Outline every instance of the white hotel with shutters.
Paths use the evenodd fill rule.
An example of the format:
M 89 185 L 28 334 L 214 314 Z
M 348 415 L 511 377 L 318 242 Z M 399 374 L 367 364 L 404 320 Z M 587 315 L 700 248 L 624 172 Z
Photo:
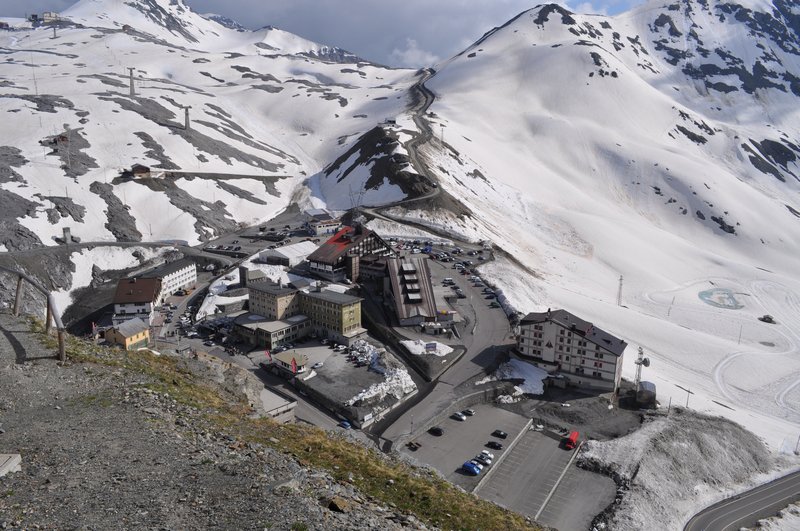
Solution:
M 517 348 L 521 356 L 528 359 L 535 365 L 546 370 L 553 376 L 553 383 L 561 381 L 570 386 L 594 390 L 616 392 L 620 384 L 623 355 L 627 343 L 564 310 L 549 311 L 529 314 L 520 321 Z

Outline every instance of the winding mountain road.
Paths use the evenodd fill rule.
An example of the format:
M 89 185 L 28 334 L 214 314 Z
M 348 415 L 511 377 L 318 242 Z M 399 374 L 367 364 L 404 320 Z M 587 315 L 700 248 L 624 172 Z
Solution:
M 707 508 L 693 517 L 684 527 L 684 531 L 735 531 L 744 527 L 752 527 L 758 520 L 775 515 L 789 504 L 800 500 L 800 470 L 718 503 Z

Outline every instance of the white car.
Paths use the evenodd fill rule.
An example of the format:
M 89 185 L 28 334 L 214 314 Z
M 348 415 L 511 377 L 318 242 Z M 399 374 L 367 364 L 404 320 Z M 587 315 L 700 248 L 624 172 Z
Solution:
M 494 459 L 495 455 L 490 452 L 486 450 L 482 450 L 481 453 L 481 455 L 488 457 L 490 459 Z
M 320 361 L 321 362 L 317 362 L 312 365 L 312 368 L 315 369 L 322 367 L 324 364 L 324 363 Z
M 484 465 L 475 459 L 470 460 L 472 461 L 468 461 L 472 464 L 475 465 L 478 469 L 482 471 L 484 467 Z
M 465 421 L 467 417 L 463 413 L 459 412 L 458 412 L 451 414 L 452 418 L 456 419 L 460 421 Z

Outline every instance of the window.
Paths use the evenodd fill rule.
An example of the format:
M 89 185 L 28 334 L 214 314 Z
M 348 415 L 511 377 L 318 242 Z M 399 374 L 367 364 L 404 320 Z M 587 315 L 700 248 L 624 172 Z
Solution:
M 559 351 L 563 351 L 563 346 L 561 345 L 559 345 L 558 348 Z
M 566 361 L 570 361 L 570 356 L 566 356 Z
M 560 354 L 559 354 L 557 359 L 560 360 L 562 359 L 562 355 Z

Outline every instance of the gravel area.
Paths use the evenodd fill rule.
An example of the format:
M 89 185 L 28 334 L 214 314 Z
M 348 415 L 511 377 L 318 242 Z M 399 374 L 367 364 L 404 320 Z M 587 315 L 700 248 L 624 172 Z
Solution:
M 425 528 L 420 521 L 369 500 L 347 484 L 337 483 L 326 473 L 301 467 L 293 458 L 259 444 L 244 443 L 210 428 L 202 412 L 178 402 L 171 396 L 146 389 L 150 377 L 110 367 L 77 363 L 57 364 L 39 344 L 25 322 L 0 313 L 0 447 L 4 452 L 22 454 L 22 471 L 0 478 L 0 529 L 119 529 L 123 528 L 182 529 L 375 529 Z M 230 392 L 251 385 L 227 374 L 234 370 L 219 364 L 209 369 L 208 360 L 187 362 L 186 370 L 204 370 L 211 380 L 219 376 L 221 388 Z

